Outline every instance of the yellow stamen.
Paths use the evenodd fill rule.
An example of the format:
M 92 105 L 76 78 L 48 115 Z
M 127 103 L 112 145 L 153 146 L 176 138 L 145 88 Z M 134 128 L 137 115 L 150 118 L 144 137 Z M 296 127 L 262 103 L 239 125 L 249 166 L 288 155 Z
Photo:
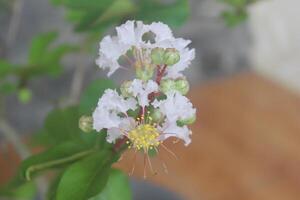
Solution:
M 131 142 L 132 146 L 133 147 L 139 150 L 142 149 L 146 152 L 151 148 L 159 146 L 160 142 L 158 141 L 159 133 L 155 127 L 149 124 L 142 124 L 140 125 L 128 133 L 128 138 Z

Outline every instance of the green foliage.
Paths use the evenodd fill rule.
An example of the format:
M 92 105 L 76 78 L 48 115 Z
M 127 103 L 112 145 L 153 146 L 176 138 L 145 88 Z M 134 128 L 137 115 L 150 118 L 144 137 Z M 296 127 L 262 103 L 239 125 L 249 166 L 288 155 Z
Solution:
M 122 200 L 131 200 L 132 198 L 131 188 L 130 187 L 128 177 L 122 172 L 118 170 L 114 169 L 112 169 L 110 173 L 109 179 L 106 186 L 105 187 L 102 192 L 98 195 L 89 199 L 90 200 L 120 200 L 120 197 L 122 197 Z
M 172 2 L 167 4 L 157 0 L 141 0 L 137 1 L 131 0 L 91 0 L 93 1 L 79 0 L 74 1 L 68 0 L 51 0 L 56 5 L 61 5 L 66 7 L 68 12 L 67 18 L 75 24 L 75 29 L 78 33 L 84 31 L 101 33 L 113 25 L 118 24 L 128 18 L 132 19 L 143 20 L 147 22 L 158 21 L 162 21 L 174 27 L 177 27 L 183 24 L 186 20 L 188 16 L 188 0 L 175 0 Z
M 71 163 L 88 155 L 94 151 L 92 149 L 88 149 L 87 146 L 73 142 L 67 142 L 53 147 L 41 153 L 32 156 L 28 158 L 23 161 L 20 167 L 20 177 L 26 180 L 31 180 L 32 176 L 41 171 L 55 168 L 59 168 L 66 165 Z
M 30 200 L 34 199 L 34 198 L 36 194 L 36 187 L 34 183 L 32 182 L 26 182 L 26 183 L 21 185 L 17 187 L 10 187 L 12 188 L 7 187 L 0 190 L 0 196 L 6 197 L 10 199 L 19 200 Z
M 13 92 L 18 92 L 18 96 L 19 100 L 23 103 L 28 103 L 30 100 L 32 95 L 30 90 L 26 87 L 29 81 L 30 80 L 37 77 L 42 76 L 48 75 L 56 77 L 62 72 L 63 68 L 61 64 L 61 59 L 67 54 L 78 49 L 72 46 L 67 44 L 53 45 L 57 39 L 58 34 L 53 32 L 49 33 L 41 34 L 33 39 L 29 52 L 28 58 L 28 62 L 24 64 L 13 64 L 6 60 L 0 58 L 0 95 L 3 94 L 7 95 Z
M 109 175 L 113 158 L 112 152 L 101 151 L 91 155 L 84 159 L 80 161 L 75 163 L 68 168 L 62 177 L 58 187 L 56 198 L 58 200 L 72 199 L 73 200 L 85 200 L 94 196 L 100 193 L 106 185 Z
M 173 27 L 178 27 L 184 24 L 184 23 L 187 19 L 189 15 L 189 8 L 188 1 L 186 0 L 175 0 L 171 3 L 165 4 L 159 1 L 155 0 L 138 0 L 137 3 L 138 11 L 135 16 L 136 19 L 142 20 L 146 22 L 161 21 Z
M 258 0 L 218 0 L 221 2 L 227 4 L 229 8 L 228 10 L 223 12 L 221 15 L 227 25 L 227 26 L 232 27 L 236 26 L 240 24 L 246 20 L 248 16 L 247 9 L 249 5 L 257 1 Z

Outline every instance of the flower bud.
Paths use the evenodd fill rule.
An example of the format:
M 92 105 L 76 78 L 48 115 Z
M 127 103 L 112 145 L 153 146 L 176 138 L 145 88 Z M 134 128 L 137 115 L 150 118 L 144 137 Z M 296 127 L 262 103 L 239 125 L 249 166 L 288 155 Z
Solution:
M 188 93 L 189 89 L 189 82 L 184 78 L 180 79 L 179 79 L 175 81 L 175 85 L 174 89 L 183 95 L 186 95 Z
M 154 110 L 150 113 L 152 114 L 150 115 L 153 122 L 158 123 L 162 122 L 162 121 L 164 118 L 164 116 L 162 112 L 158 109 L 152 109 Z
M 168 48 L 165 50 L 164 59 L 164 64 L 169 65 L 167 66 L 171 66 L 179 62 L 180 58 L 180 54 L 179 54 L 178 50 L 177 50 L 173 48 Z
M 157 48 L 159 47 L 152 49 L 151 54 L 152 63 L 157 65 L 161 65 L 164 64 L 164 58 L 165 50 L 162 48 Z
M 143 80 L 143 81 L 147 81 L 151 79 L 152 78 L 154 73 L 154 69 L 151 67 L 147 67 L 146 69 L 138 68 L 136 70 L 136 74 L 137 78 Z
M 132 97 L 132 94 L 129 90 L 129 89 L 131 85 L 132 81 L 126 81 L 124 82 L 123 82 L 120 88 L 121 93 L 123 97 L 127 98 L 128 97 Z
M 32 94 L 31 90 L 26 88 L 23 88 L 19 90 L 18 93 L 18 98 L 21 103 L 25 104 L 29 103 L 32 98 Z
M 170 91 L 174 90 L 175 88 L 174 89 L 175 83 L 175 81 L 171 79 L 163 79 L 160 84 L 160 91 L 164 93 L 165 94 Z
M 84 132 L 88 133 L 92 131 L 93 129 L 93 118 L 90 116 L 84 116 L 86 115 L 82 116 L 79 120 L 79 128 Z
M 176 123 L 180 126 L 188 125 L 193 124 L 196 120 L 196 115 L 193 115 L 192 117 L 185 119 L 176 121 L 178 122 Z

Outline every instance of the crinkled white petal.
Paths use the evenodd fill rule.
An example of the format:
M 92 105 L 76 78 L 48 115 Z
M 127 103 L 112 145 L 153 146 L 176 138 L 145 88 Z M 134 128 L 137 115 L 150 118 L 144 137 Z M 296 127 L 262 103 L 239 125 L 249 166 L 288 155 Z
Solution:
M 117 114 L 113 112 L 109 112 L 109 111 L 101 107 L 97 107 L 93 113 L 93 127 L 96 131 L 100 131 L 105 128 L 109 129 L 111 128 L 118 127 L 122 120 Z
M 155 22 L 151 24 L 150 23 L 149 30 L 155 34 L 155 42 L 159 43 L 165 40 L 173 40 L 174 38 L 171 30 L 168 25 L 165 24 L 160 22 Z
M 191 142 L 191 137 L 190 139 L 191 132 L 187 127 L 187 126 L 180 127 L 175 123 L 170 122 L 166 122 L 161 129 L 162 133 L 161 137 L 160 135 L 160 140 L 165 140 L 170 137 L 175 137 L 180 139 L 184 141 L 186 146 L 190 144 Z
M 111 128 L 107 130 L 107 136 L 106 138 L 107 142 L 111 143 L 115 143 L 116 140 L 124 137 L 125 133 L 129 131 L 135 127 L 135 122 L 133 118 L 129 117 L 128 118 L 124 118 L 119 125 L 119 127 L 115 128 Z
M 105 69 L 109 69 L 108 76 L 109 76 L 115 72 L 120 66 L 118 62 L 118 58 L 119 59 L 121 55 L 125 54 L 129 48 L 128 45 L 127 45 L 120 43 L 117 37 L 105 36 L 100 43 L 99 56 L 99 57 L 96 61 L 96 63 L 100 68 Z
M 126 23 L 116 28 L 118 37 L 121 43 L 125 44 L 131 47 L 132 46 L 134 46 L 138 48 L 144 46 L 145 44 L 145 43 L 142 39 L 142 37 L 145 33 L 149 31 L 149 25 L 146 25 L 141 22 L 142 21 L 137 21 L 135 24 L 135 21 L 127 21 Z
M 127 99 L 125 99 L 119 95 L 116 91 L 111 89 L 107 89 L 99 100 L 98 103 L 97 107 L 94 112 L 93 115 L 93 126 L 95 130 L 99 131 L 104 128 L 110 129 L 111 128 L 115 128 L 119 127 L 120 123 L 121 123 L 122 119 L 119 115 L 121 113 L 126 114 L 127 111 L 131 109 L 133 110 L 137 108 L 137 103 L 135 99 L 131 98 Z
M 157 83 L 152 80 L 146 81 L 148 82 L 143 82 L 143 81 L 138 79 L 134 79 L 130 87 L 129 86 L 129 90 L 133 95 L 133 96 L 137 98 L 140 106 L 144 107 L 149 105 L 149 102 L 148 95 L 152 93 L 152 92 L 156 92 L 158 91 L 158 87 Z
M 121 96 L 120 96 L 116 90 L 108 89 L 107 89 L 99 100 L 98 103 L 98 107 L 102 107 L 110 111 L 119 112 L 124 113 L 131 109 L 133 110 L 136 109 L 137 105 L 137 103 L 135 99 L 131 98 L 125 99 Z
M 167 98 L 164 100 L 155 100 L 152 104 L 155 108 L 159 108 L 160 110 L 166 117 L 168 122 L 175 122 L 182 119 L 187 119 L 194 116 L 196 112 L 196 110 L 193 106 L 189 99 L 182 95 L 176 91 L 172 91 L 168 93 L 167 94 Z

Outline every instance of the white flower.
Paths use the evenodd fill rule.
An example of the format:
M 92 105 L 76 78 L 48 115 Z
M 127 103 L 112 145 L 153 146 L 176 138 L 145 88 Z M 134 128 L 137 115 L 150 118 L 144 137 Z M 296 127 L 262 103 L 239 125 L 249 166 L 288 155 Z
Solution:
M 190 136 L 192 132 L 187 127 L 187 126 L 180 127 L 174 122 L 168 122 L 168 121 L 164 123 L 162 128 L 160 128 L 163 133 L 160 137 L 161 140 L 165 140 L 169 138 L 170 137 L 176 137 L 184 141 L 186 146 L 190 144 L 191 142 Z
M 138 48 L 144 47 L 146 44 L 142 39 L 143 35 L 147 32 L 149 32 L 149 25 L 146 25 L 141 22 L 142 21 L 137 21 L 135 27 L 135 21 L 127 21 L 126 23 L 116 28 L 118 37 L 120 43 L 127 45 L 128 48 L 132 48 L 130 47 L 134 46 Z
M 174 40 L 174 38 L 171 30 L 168 25 L 164 24 L 160 22 L 154 22 L 149 26 L 149 30 L 153 33 L 155 34 L 155 38 L 154 38 L 156 43 L 158 43 L 162 42 L 166 40 Z
M 154 92 L 156 92 L 158 91 L 158 87 L 157 83 L 152 80 L 146 81 L 148 82 L 143 82 L 143 81 L 138 79 L 134 79 L 129 88 L 129 92 L 131 92 L 135 98 L 136 97 L 138 100 L 138 102 L 140 106 L 144 107 L 149 105 L 149 102 L 148 95 Z
M 96 64 L 101 68 L 105 69 L 109 69 L 108 76 L 112 75 L 115 71 L 121 67 L 118 61 L 122 55 L 125 55 L 127 51 L 134 47 L 136 51 L 136 57 L 132 60 L 144 59 L 140 62 L 142 62 L 149 59 L 149 53 L 152 49 L 156 47 L 169 48 L 174 48 L 178 50 L 180 54 L 180 61 L 173 66 L 167 69 L 167 77 L 172 78 L 177 78 L 182 76 L 181 72 L 188 67 L 195 56 L 194 49 L 190 49 L 187 47 L 191 41 L 180 38 L 174 38 L 171 30 L 167 25 L 160 22 L 155 22 L 149 25 L 144 24 L 140 21 L 127 21 L 126 23 L 116 28 L 117 32 L 117 36 L 113 37 L 109 36 L 104 37 L 102 41 L 100 42 L 99 57 L 96 61 Z M 143 35 L 151 31 L 154 35 L 154 44 L 143 40 Z
M 108 76 L 112 75 L 120 66 L 118 62 L 119 57 L 127 52 L 128 48 L 126 45 L 120 43 L 117 37 L 113 37 L 107 36 L 103 38 L 104 39 L 100 42 L 99 57 L 96 61 L 96 63 L 100 68 L 104 69 L 108 68 L 109 69 Z
M 168 93 L 167 94 L 167 98 L 164 100 L 159 101 L 155 100 L 152 105 L 156 108 L 159 108 L 160 110 L 166 117 L 168 122 L 175 122 L 179 120 L 182 120 L 190 118 L 194 116 L 196 112 L 196 110 L 193 106 L 189 99 L 182 95 L 176 91 L 172 91 Z
M 98 102 L 98 105 L 93 114 L 93 128 L 98 131 L 102 130 L 104 128 L 111 129 L 109 128 L 119 127 L 122 121 L 120 114 L 125 114 L 126 116 L 126 112 L 131 109 L 133 110 L 136 109 L 137 102 L 133 98 L 125 99 L 120 96 L 116 91 L 111 89 L 107 89 Z

